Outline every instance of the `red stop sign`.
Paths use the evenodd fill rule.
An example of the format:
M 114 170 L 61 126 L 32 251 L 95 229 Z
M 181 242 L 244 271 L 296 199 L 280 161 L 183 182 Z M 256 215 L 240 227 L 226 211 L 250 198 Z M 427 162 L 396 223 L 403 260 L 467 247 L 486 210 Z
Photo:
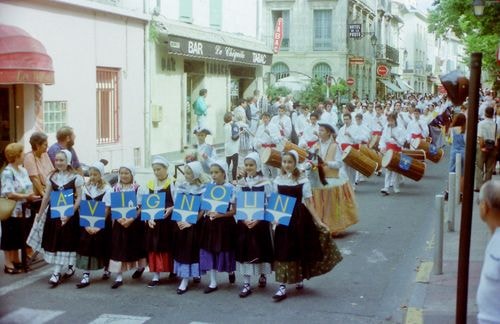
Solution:
M 355 81 L 354 78 L 350 77 L 346 80 L 347 85 L 350 86 L 354 85 Z
M 387 66 L 383 65 L 379 65 L 377 68 L 377 75 L 382 76 L 386 76 L 388 72 L 388 70 Z

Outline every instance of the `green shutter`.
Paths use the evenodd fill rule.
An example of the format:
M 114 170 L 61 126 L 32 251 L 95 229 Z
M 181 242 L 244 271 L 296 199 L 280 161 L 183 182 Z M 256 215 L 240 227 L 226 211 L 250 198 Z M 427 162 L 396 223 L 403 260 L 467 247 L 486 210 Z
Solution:
M 179 19 L 184 22 L 188 22 L 191 23 L 192 21 L 192 0 L 183 0 L 179 1 Z
M 215 29 L 220 30 L 222 26 L 222 0 L 210 0 L 210 27 L 214 28 Z

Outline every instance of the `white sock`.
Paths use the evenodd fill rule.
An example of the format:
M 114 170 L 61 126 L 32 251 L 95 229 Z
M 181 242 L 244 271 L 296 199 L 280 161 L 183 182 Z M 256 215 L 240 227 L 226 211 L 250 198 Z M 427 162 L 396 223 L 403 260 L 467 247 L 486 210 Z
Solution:
M 159 281 L 159 279 L 160 273 L 158 272 L 154 272 L 153 275 L 152 281 Z
M 123 281 L 122 273 L 120 271 L 117 275 L 116 279 L 115 280 L 115 281 L 119 281 L 119 282 Z
M 82 278 L 81 283 L 86 283 L 90 282 L 90 273 L 84 273 Z
M 182 290 L 185 290 L 187 288 L 188 282 L 188 278 L 183 278 L 181 281 L 181 282 L 178 288 Z
M 217 286 L 216 275 L 216 270 L 210 270 L 209 272 L 210 278 L 210 282 L 209 287 L 211 288 L 215 288 Z
M 276 291 L 276 295 L 285 295 L 286 293 L 286 286 L 285 284 L 281 284 L 277 292 Z
M 55 265 L 54 270 L 54 274 L 60 274 L 62 267 L 61 265 Z
M 244 275 L 244 282 L 245 284 L 249 284 L 250 282 L 250 280 L 251 276 L 249 275 Z

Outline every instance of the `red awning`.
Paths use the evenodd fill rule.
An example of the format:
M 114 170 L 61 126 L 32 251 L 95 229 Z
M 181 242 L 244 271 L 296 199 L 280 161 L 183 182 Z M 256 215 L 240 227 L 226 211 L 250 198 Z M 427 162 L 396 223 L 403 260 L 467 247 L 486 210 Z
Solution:
M 54 84 L 54 72 L 51 58 L 47 53 L 43 44 L 18 27 L 0 24 L 0 84 Z

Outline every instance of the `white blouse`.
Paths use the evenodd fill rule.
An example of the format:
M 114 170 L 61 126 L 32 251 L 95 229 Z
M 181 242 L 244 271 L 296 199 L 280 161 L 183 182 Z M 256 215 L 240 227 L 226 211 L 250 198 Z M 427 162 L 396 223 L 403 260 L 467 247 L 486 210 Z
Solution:
M 6 197 L 8 193 L 18 193 L 22 194 L 29 193 L 33 192 L 33 186 L 28 174 L 25 168 L 19 166 L 17 171 L 10 163 L 4 169 L 1 174 L 1 196 Z M 22 204 L 27 201 L 25 199 L 16 201 L 16 205 L 11 215 L 13 217 L 22 217 Z M 28 208 L 25 213 L 30 213 Z M 29 218 L 29 214 L 25 215 Z
M 294 180 L 291 173 L 287 173 L 286 175 L 280 174 L 275 178 L 273 183 L 275 192 L 278 192 L 278 185 L 283 186 L 295 186 L 301 184 L 303 184 L 302 189 L 302 193 L 303 199 L 306 198 L 310 198 L 312 197 L 312 193 L 311 186 L 309 181 L 306 177 L 302 177 L 297 180 Z
M 88 195 L 89 196 L 93 199 L 98 196 L 99 196 L 104 193 L 104 195 L 102 199 L 102 203 L 103 201 L 107 207 L 111 207 L 111 200 L 110 195 L 112 191 L 111 185 L 107 184 L 103 187 L 105 188 L 98 188 L 96 185 L 92 184 L 85 184 L 83 187 L 82 200 L 86 200 L 86 196 Z

